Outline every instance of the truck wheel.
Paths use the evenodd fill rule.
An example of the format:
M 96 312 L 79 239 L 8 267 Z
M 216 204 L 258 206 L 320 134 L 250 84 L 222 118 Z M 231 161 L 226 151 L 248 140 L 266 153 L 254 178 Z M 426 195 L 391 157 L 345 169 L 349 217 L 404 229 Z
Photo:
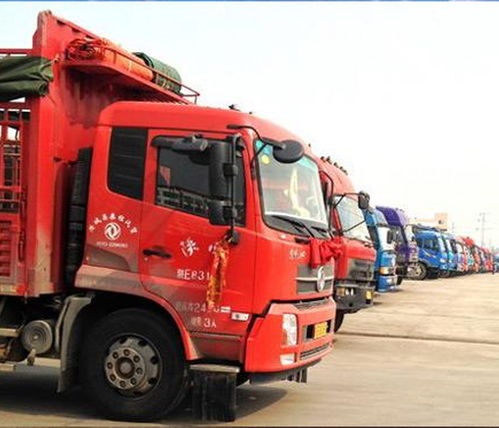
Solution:
M 80 381 L 85 392 L 91 401 L 108 417 L 119 420 L 144 421 L 159 419 L 175 408 L 183 399 L 187 390 L 187 375 L 182 346 L 175 331 L 159 316 L 149 311 L 138 309 L 124 309 L 115 312 L 98 321 L 85 336 L 80 355 Z
M 335 332 L 339 331 L 344 319 L 344 312 L 338 311 L 337 311 L 335 315 L 334 329 L 334 333 Z
M 401 285 L 401 284 L 403 280 L 402 276 L 399 275 L 397 278 L 397 285 Z
M 413 271 L 413 279 L 418 280 L 422 280 L 426 279 L 428 275 L 428 271 L 426 267 L 423 263 L 418 262 L 414 268 Z

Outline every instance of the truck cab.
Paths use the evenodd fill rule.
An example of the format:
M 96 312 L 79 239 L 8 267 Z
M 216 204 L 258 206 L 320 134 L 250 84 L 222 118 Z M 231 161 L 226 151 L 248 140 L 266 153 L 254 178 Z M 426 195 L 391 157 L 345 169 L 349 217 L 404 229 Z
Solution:
M 331 162 L 330 158 L 322 157 L 320 163 L 321 175 L 325 198 L 329 209 L 328 213 L 331 232 L 340 249 L 340 253 L 336 260 L 334 297 L 337 307 L 335 331 L 339 330 L 345 314 L 350 314 L 373 305 L 374 293 L 374 287 L 372 283 L 374 276 L 376 253 L 364 218 L 363 209 L 367 208 L 368 198 L 366 194 L 356 192 L 350 179 L 344 169 Z
M 459 237 L 455 236 L 455 241 L 457 252 L 457 273 L 460 275 L 465 273 L 466 271 L 466 255 L 465 244 L 463 240 Z
M 456 242 L 454 235 L 447 233 L 443 233 L 444 244 L 445 244 L 447 249 L 448 255 L 448 259 L 449 275 L 456 275 L 458 271 L 458 250 Z
M 463 239 L 467 247 L 468 255 L 467 262 L 468 260 L 468 272 L 470 273 L 474 273 L 478 272 L 479 268 L 479 257 L 477 251 L 477 247 L 474 240 L 472 238 L 468 237 L 464 237 Z
M 421 280 L 428 278 L 435 278 L 447 275 L 449 269 L 448 266 L 448 254 L 447 249 L 444 243 L 443 237 L 441 232 L 433 228 L 427 228 L 419 225 L 414 228 L 419 251 L 419 259 L 417 268 L 415 270 L 414 279 Z
M 397 285 L 401 284 L 403 278 L 411 277 L 411 272 L 416 266 L 418 259 L 418 250 L 413 231 L 406 214 L 402 209 L 383 206 L 377 206 L 376 208 L 383 213 L 388 223 L 394 232 L 396 241 L 397 267 L 396 271 L 397 277 Z
M 363 212 L 364 213 L 369 232 L 377 252 L 375 267 L 374 281 L 377 292 L 381 293 L 394 290 L 397 284 L 395 244 L 393 234 L 382 212 L 371 207 Z

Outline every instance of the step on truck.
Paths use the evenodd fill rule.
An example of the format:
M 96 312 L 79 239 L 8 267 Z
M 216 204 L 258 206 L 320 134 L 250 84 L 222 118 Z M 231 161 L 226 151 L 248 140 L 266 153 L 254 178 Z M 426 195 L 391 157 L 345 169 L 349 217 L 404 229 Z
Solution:
M 369 204 L 369 196 L 362 192 L 356 192 L 346 170 L 337 164 L 333 164 L 330 158 L 322 157 L 320 166 L 324 193 L 329 212 L 330 227 L 336 249 L 336 263 L 334 297 L 337 309 L 335 327 L 336 332 L 341 326 L 345 314 L 350 314 L 373 305 L 374 297 L 374 268 L 376 257 L 376 251 L 371 240 L 362 209 L 367 209 Z
M 307 381 L 307 370 L 331 351 L 335 311 L 332 295 L 333 280 L 323 274 L 334 270 L 334 260 L 324 259 L 324 265 L 311 267 L 311 248 L 327 240 L 327 216 L 321 190 L 319 170 L 307 144 L 276 124 L 239 111 L 201 107 L 195 103 L 199 94 L 182 83 L 176 70 L 144 54 L 133 54 L 49 12 L 41 12 L 31 49 L 0 49 L 0 361 L 3 370 L 15 369 L 17 361 L 35 365 L 37 357 L 60 359 L 59 392 L 80 384 L 91 401 L 108 417 L 125 420 L 149 420 L 165 417 L 191 392 L 194 415 L 205 419 L 234 420 L 237 383 L 280 380 Z
M 376 257 L 374 277 L 375 288 L 377 292 L 382 293 L 394 290 L 397 284 L 396 265 L 396 256 L 394 244 L 394 233 L 390 228 L 382 212 L 376 209 L 370 207 L 364 211 L 364 214 L 369 232 L 376 251 Z
M 377 206 L 376 209 L 380 210 L 384 215 L 388 223 L 394 232 L 395 236 L 397 259 L 397 267 L 396 271 L 397 277 L 397 285 L 401 284 L 404 278 L 410 277 L 412 269 L 415 267 L 418 260 L 418 250 L 413 231 L 406 214 L 403 209 L 384 206 Z

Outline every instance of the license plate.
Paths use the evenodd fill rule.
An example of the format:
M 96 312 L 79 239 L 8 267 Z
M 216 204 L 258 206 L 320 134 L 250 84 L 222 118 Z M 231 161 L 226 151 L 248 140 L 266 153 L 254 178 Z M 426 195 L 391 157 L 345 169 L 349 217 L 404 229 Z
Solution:
M 327 326 L 328 328 L 327 322 L 323 322 L 315 325 L 314 326 L 314 339 L 317 339 L 326 335 L 327 333 Z
M 372 291 L 366 291 L 366 299 L 368 300 L 372 300 Z

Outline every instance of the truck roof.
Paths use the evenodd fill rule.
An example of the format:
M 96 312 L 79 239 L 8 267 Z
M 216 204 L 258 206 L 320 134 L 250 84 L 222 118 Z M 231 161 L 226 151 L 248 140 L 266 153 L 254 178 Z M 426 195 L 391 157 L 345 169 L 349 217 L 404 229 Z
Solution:
M 383 206 L 377 206 L 376 208 L 382 212 L 387 220 L 388 224 L 393 225 L 404 227 L 409 223 L 409 220 L 403 209 L 390 207 Z
M 355 189 L 348 175 L 342 170 L 337 166 L 327 159 L 322 157 L 321 160 L 321 169 L 333 180 L 334 186 L 333 190 L 334 194 L 355 193 Z
M 311 151 L 308 147 L 300 138 L 284 128 L 269 121 L 250 114 L 234 110 L 201 106 L 192 104 L 178 104 L 142 101 L 118 101 L 103 109 L 99 118 L 99 125 L 157 128 L 166 128 L 172 126 L 176 129 L 190 129 L 198 131 L 235 133 L 234 129 L 228 129 L 227 125 L 232 124 L 252 127 L 258 130 L 261 137 L 279 141 L 293 139 L 301 142 L 304 146 L 306 151 Z
M 419 230 L 415 230 L 414 233 L 417 237 L 442 237 L 442 233 L 434 230 L 424 229 L 417 229 Z

